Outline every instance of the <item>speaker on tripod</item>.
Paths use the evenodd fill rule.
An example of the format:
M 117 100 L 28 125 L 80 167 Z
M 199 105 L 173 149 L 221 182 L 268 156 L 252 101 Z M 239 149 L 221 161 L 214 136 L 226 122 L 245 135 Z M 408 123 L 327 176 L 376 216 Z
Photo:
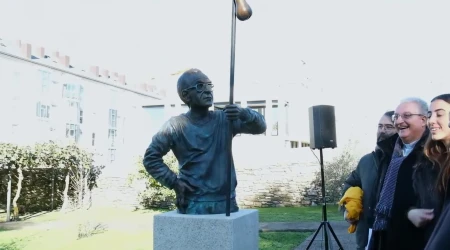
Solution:
M 328 235 L 330 232 L 341 250 L 343 250 L 342 244 L 341 244 L 327 218 L 327 214 L 324 171 L 323 160 L 323 154 L 322 150 L 325 148 L 333 148 L 337 147 L 336 136 L 335 114 L 335 110 L 334 106 L 324 105 L 320 105 L 316 106 L 309 107 L 310 146 L 311 150 L 319 149 L 320 155 L 321 182 L 322 196 L 323 201 L 322 208 L 322 220 L 320 225 L 317 229 L 308 245 L 306 249 L 308 250 L 311 246 L 321 229 L 323 230 L 324 244 L 326 250 L 330 249 Z

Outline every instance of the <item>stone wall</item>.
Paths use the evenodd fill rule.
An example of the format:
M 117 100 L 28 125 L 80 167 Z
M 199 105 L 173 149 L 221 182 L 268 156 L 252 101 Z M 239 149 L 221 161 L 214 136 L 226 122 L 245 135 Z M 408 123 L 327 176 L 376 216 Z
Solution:
M 98 207 L 106 207 L 125 208 L 133 210 L 141 207 L 139 203 L 139 197 L 138 199 L 139 191 L 143 188 L 136 185 L 130 187 L 127 180 L 127 176 L 102 176 L 98 181 L 98 187 L 93 189 L 92 194 L 92 205 Z
M 316 173 L 320 168 L 318 161 L 309 148 L 299 148 L 293 149 L 281 147 L 267 145 L 266 141 L 270 138 L 250 137 L 239 138 L 239 144 L 233 144 L 233 154 L 235 162 L 238 182 L 237 189 L 237 196 L 238 204 L 242 207 L 262 207 L 285 206 L 304 206 L 317 204 L 320 193 L 316 188 L 311 185 Z
M 244 166 L 237 168 L 238 183 L 237 192 L 237 198 L 238 202 L 241 207 L 258 207 L 291 206 L 314 205 L 317 201 L 319 192 L 315 191 L 311 184 L 315 172 L 319 164 L 295 163 L 292 164 L 284 164 L 264 166 L 254 167 L 246 167 Z
M 316 173 L 320 168 L 317 160 L 311 152 L 309 148 L 297 149 L 288 149 L 276 150 L 272 148 L 260 148 L 257 150 L 241 150 L 244 145 L 240 144 L 234 148 L 234 158 L 238 182 L 237 191 L 237 200 L 240 207 L 244 208 L 248 207 L 299 206 L 303 206 L 314 205 L 319 203 L 321 193 L 319 189 L 311 185 Z M 133 187 L 129 187 L 127 183 L 127 176 L 114 177 L 110 176 L 102 176 L 99 181 L 98 186 L 93 192 L 93 200 L 94 204 L 105 206 L 137 208 L 141 206 L 138 201 L 138 194 L 144 187 L 138 184 Z

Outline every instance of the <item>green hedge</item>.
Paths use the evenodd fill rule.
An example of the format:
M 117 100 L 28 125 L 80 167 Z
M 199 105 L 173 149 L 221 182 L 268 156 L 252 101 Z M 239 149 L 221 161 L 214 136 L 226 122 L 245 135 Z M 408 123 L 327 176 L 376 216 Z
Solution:
M 20 176 L 22 176 L 20 195 L 13 210 L 16 218 L 20 214 L 46 211 L 62 207 L 64 202 L 64 193 L 66 182 L 66 177 L 69 177 L 69 187 L 67 191 L 67 198 L 66 203 L 73 201 L 82 201 L 82 197 L 91 189 L 96 185 L 96 181 L 104 166 L 95 166 L 93 159 L 93 154 L 80 148 L 76 144 L 64 145 L 59 145 L 53 142 L 39 143 L 32 146 L 21 146 L 9 143 L 0 143 L 0 199 L 2 206 L 6 208 L 7 192 L 7 186 L 10 175 L 12 184 L 11 197 L 11 205 L 17 193 Z M 79 186 L 83 183 L 83 187 Z

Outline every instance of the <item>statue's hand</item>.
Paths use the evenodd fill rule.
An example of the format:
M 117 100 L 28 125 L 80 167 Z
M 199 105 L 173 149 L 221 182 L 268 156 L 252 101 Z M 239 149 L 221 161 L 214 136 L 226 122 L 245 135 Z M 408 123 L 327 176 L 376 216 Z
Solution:
M 236 120 L 242 116 L 243 114 L 243 109 L 234 104 L 229 104 L 225 106 L 224 111 L 228 120 L 232 120 L 230 121 Z
M 176 205 L 180 212 L 181 213 L 186 213 L 186 208 L 187 210 L 188 203 L 185 198 L 186 191 L 187 192 L 192 192 L 196 189 L 186 181 L 179 179 L 178 178 L 174 186 L 174 189 L 176 193 Z

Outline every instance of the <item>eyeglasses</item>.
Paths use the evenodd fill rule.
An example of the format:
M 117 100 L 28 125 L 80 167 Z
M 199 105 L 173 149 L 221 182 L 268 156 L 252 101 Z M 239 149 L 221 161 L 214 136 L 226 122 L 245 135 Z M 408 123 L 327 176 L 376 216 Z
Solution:
M 378 129 L 382 129 L 384 128 L 386 130 L 394 130 L 395 128 L 393 125 L 389 124 L 379 124 L 378 127 Z
M 192 89 L 196 89 L 196 91 L 200 93 L 200 92 L 207 91 L 212 91 L 214 85 L 210 83 L 198 83 L 194 86 L 190 87 L 183 90 L 182 91 L 184 94 L 188 92 L 188 91 Z
M 406 120 L 411 118 L 413 116 L 425 116 L 422 114 L 417 114 L 405 113 L 403 114 L 394 114 L 392 117 L 392 121 L 394 122 L 399 118 L 397 117 L 402 117 L 402 119 Z

